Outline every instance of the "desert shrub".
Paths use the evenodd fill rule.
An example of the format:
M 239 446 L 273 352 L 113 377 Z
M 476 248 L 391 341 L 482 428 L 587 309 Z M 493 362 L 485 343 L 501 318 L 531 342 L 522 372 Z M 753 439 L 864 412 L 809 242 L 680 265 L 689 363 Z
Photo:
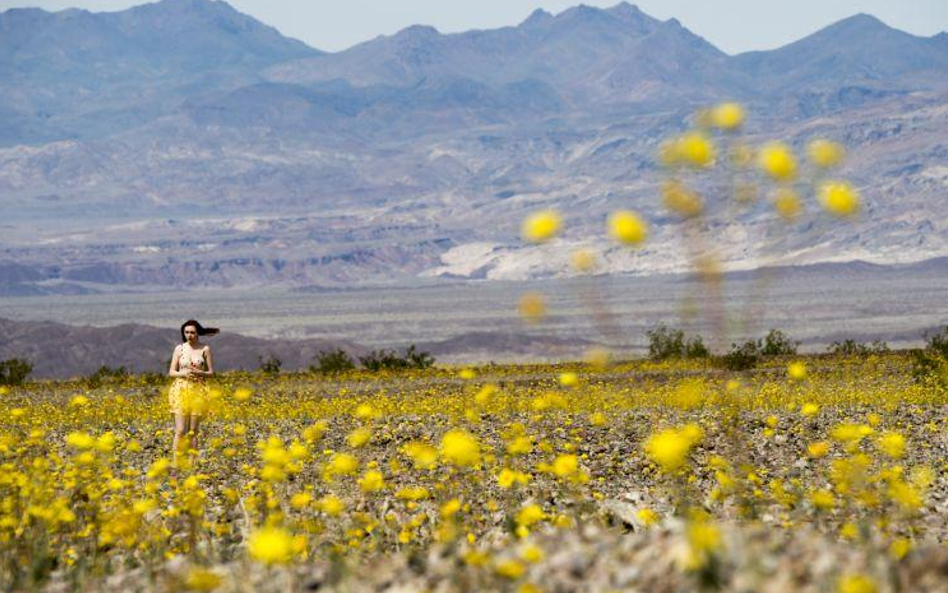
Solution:
M 344 372 L 355 368 L 355 362 L 348 353 L 338 348 L 334 350 L 320 351 L 315 357 L 316 364 L 310 366 L 310 371 L 326 374 L 331 374 Z
M 942 389 L 948 389 L 948 325 L 938 333 L 928 336 L 926 347 L 913 353 L 913 365 L 912 370 L 913 378 L 918 382 Z
M 890 350 L 886 342 L 882 341 L 876 340 L 868 344 L 859 342 L 852 339 L 848 339 L 841 341 L 834 341 L 827 349 L 828 352 L 836 355 L 865 356 L 884 353 Z
M 33 369 L 33 365 L 28 361 L 17 358 L 0 361 L 0 385 L 14 386 L 23 384 Z
M 646 332 L 649 342 L 649 357 L 654 360 L 662 360 L 680 358 L 704 358 L 710 356 L 701 336 L 695 336 L 689 341 L 682 330 L 669 328 L 662 325 Z
M 761 355 L 761 344 L 760 340 L 749 340 L 740 345 L 733 343 L 730 351 L 721 358 L 721 363 L 726 369 L 734 371 L 741 371 L 754 368 L 759 360 Z
M 371 371 L 398 370 L 413 368 L 427 368 L 433 365 L 435 360 L 429 353 L 417 351 L 413 343 L 407 348 L 404 356 L 399 356 L 395 350 L 389 349 L 374 350 L 365 356 L 359 358 L 360 362 L 364 368 Z
M 282 367 L 282 361 L 274 355 L 270 354 L 265 357 L 261 355 L 259 358 L 260 364 L 259 368 L 262 373 L 271 375 L 279 373 Z
M 782 331 L 778 329 L 771 329 L 764 338 L 762 344 L 758 343 L 760 356 L 771 356 L 796 355 L 799 342 L 793 341 Z
M 131 375 L 124 365 L 116 368 L 103 365 L 85 379 L 85 383 L 91 388 L 96 388 L 104 384 L 111 383 L 121 382 L 127 379 Z
M 422 369 L 431 367 L 435 361 L 434 357 L 429 352 L 417 351 L 415 344 L 411 344 L 406 350 L 405 359 L 411 368 L 417 368 Z

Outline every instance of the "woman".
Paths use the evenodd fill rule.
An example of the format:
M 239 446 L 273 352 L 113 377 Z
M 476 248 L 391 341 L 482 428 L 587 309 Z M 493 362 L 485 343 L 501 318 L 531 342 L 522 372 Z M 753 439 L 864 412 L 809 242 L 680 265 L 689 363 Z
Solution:
M 170 362 L 169 375 L 175 379 L 169 391 L 169 401 L 174 420 L 175 427 L 173 444 L 175 456 L 181 451 L 196 447 L 200 420 L 207 410 L 209 395 L 207 378 L 214 374 L 212 357 L 210 347 L 200 342 L 200 336 L 218 334 L 218 328 L 206 328 L 194 319 L 185 322 L 181 327 L 182 344 L 176 346 Z

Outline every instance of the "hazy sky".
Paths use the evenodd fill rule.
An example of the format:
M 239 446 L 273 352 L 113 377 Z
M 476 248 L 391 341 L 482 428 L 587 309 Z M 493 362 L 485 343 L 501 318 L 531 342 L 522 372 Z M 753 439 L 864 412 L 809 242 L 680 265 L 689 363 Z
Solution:
M 492 28 L 519 23 L 539 6 L 555 14 L 581 1 L 573 0 L 405 0 L 228 0 L 235 8 L 277 28 L 285 35 L 299 39 L 318 49 L 337 51 L 381 34 L 390 34 L 412 24 L 432 25 L 442 32 L 455 32 L 475 28 Z M 918 35 L 929 36 L 948 29 L 948 0 L 795 0 L 791 2 L 773 2 L 765 0 L 638 0 L 638 4 L 643 11 L 659 19 L 677 18 L 687 27 L 728 53 L 778 47 L 815 31 L 835 21 L 859 12 L 872 14 L 892 26 Z M 95 11 L 119 10 L 145 1 L 125 0 L 0 0 L 0 10 L 31 5 L 53 11 L 75 6 Z M 586 0 L 586 4 L 605 7 L 616 4 L 619 0 Z

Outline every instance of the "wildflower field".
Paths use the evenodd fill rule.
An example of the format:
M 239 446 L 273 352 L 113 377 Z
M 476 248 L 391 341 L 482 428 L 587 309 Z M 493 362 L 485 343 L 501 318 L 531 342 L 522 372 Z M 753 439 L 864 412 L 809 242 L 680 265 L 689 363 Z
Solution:
M 648 335 L 672 355 L 622 362 L 596 351 L 583 363 L 327 373 L 229 373 L 215 378 L 201 430 L 175 453 L 165 382 L 122 376 L 92 388 L 89 382 L 34 382 L 0 391 L 0 589 L 19 591 L 502 591 L 531 592 L 828 591 L 843 593 L 948 591 L 948 362 L 948 332 L 930 340 L 927 354 L 847 343 L 834 355 L 800 355 L 780 331 L 713 357 L 701 339 L 659 328 Z M 726 320 L 716 234 L 705 216 L 759 207 L 767 194 L 775 225 L 786 231 L 820 217 L 843 222 L 857 218 L 862 198 L 854 186 L 831 175 L 845 156 L 842 146 L 820 137 L 807 144 L 808 160 L 798 162 L 791 145 L 772 141 L 755 148 L 742 139 L 743 107 L 729 102 L 695 114 L 694 128 L 662 143 L 657 157 L 664 167 L 662 206 L 680 220 L 683 248 L 704 285 L 702 314 L 720 346 L 736 320 Z M 635 249 L 649 238 L 647 219 L 632 210 L 616 210 L 605 221 L 607 234 L 623 248 Z M 540 251 L 568 226 L 559 211 L 537 210 L 523 221 L 522 238 Z M 543 323 L 548 309 L 544 294 L 526 293 L 518 305 L 524 323 Z M 597 273 L 597 252 L 578 248 L 571 259 L 575 274 Z M 606 338 L 617 332 L 601 302 L 592 298 L 589 310 Z M 740 322 L 751 328 L 760 312 L 751 307 Z M 765 302 L 766 283 L 759 284 L 757 302 Z
M 226 374 L 218 379 L 203 428 L 190 450 L 174 459 L 165 387 L 129 380 L 91 390 L 76 382 L 38 383 L 4 391 L 0 400 L 0 586 L 5 590 L 47 590 L 608 591 L 939 591 L 947 589 L 948 414 L 943 390 L 912 380 L 910 359 L 900 352 L 857 357 L 817 356 L 773 360 L 750 372 L 732 374 L 700 361 L 483 367 L 374 374 L 358 371 L 336 376 Z

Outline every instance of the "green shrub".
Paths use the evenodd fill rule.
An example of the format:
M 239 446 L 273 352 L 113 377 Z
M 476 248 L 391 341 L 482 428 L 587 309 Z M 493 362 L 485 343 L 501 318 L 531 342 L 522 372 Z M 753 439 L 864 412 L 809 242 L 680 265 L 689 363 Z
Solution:
M 259 370 L 265 374 L 275 375 L 279 373 L 282 367 L 282 360 L 271 354 L 266 357 L 261 356 L 259 357 L 260 365 Z
M 115 368 L 103 365 L 93 373 L 86 378 L 85 382 L 91 388 L 97 388 L 104 384 L 125 381 L 130 375 L 129 371 L 123 366 Z
M 686 340 L 683 330 L 669 328 L 662 325 L 646 332 L 649 342 L 649 357 L 654 360 L 661 360 L 681 358 L 705 358 L 709 356 L 709 352 L 700 336 L 694 336 L 690 341 Z
M 406 350 L 405 359 L 409 364 L 410 368 L 415 368 L 422 369 L 432 367 L 435 361 L 434 357 L 428 352 L 418 352 L 415 345 L 411 344 Z
M 721 361 L 724 367 L 733 371 L 741 371 L 754 368 L 757 364 L 761 355 L 761 345 L 759 340 L 750 340 L 741 345 L 732 344 L 731 350 L 722 357 Z
M 429 353 L 417 351 L 413 343 L 407 348 L 404 356 L 399 356 L 395 350 L 389 349 L 374 350 L 365 356 L 359 358 L 360 362 L 364 368 L 371 371 L 398 370 L 413 368 L 423 369 L 432 366 L 436 360 Z
M 912 371 L 913 377 L 916 381 L 942 390 L 948 390 L 948 325 L 942 331 L 928 337 L 926 348 L 913 352 L 913 367 Z
M 758 343 L 759 354 L 763 356 L 773 356 L 796 355 L 799 343 L 790 339 L 783 331 L 776 329 L 771 329 L 763 340 L 763 344 Z
M 355 368 L 355 363 L 349 354 L 340 348 L 335 350 L 321 351 L 315 357 L 316 364 L 310 366 L 310 371 L 326 374 L 332 374 L 339 373 L 351 370 Z
M 0 385 L 15 386 L 23 384 L 33 369 L 33 365 L 28 361 L 16 358 L 0 361 Z

